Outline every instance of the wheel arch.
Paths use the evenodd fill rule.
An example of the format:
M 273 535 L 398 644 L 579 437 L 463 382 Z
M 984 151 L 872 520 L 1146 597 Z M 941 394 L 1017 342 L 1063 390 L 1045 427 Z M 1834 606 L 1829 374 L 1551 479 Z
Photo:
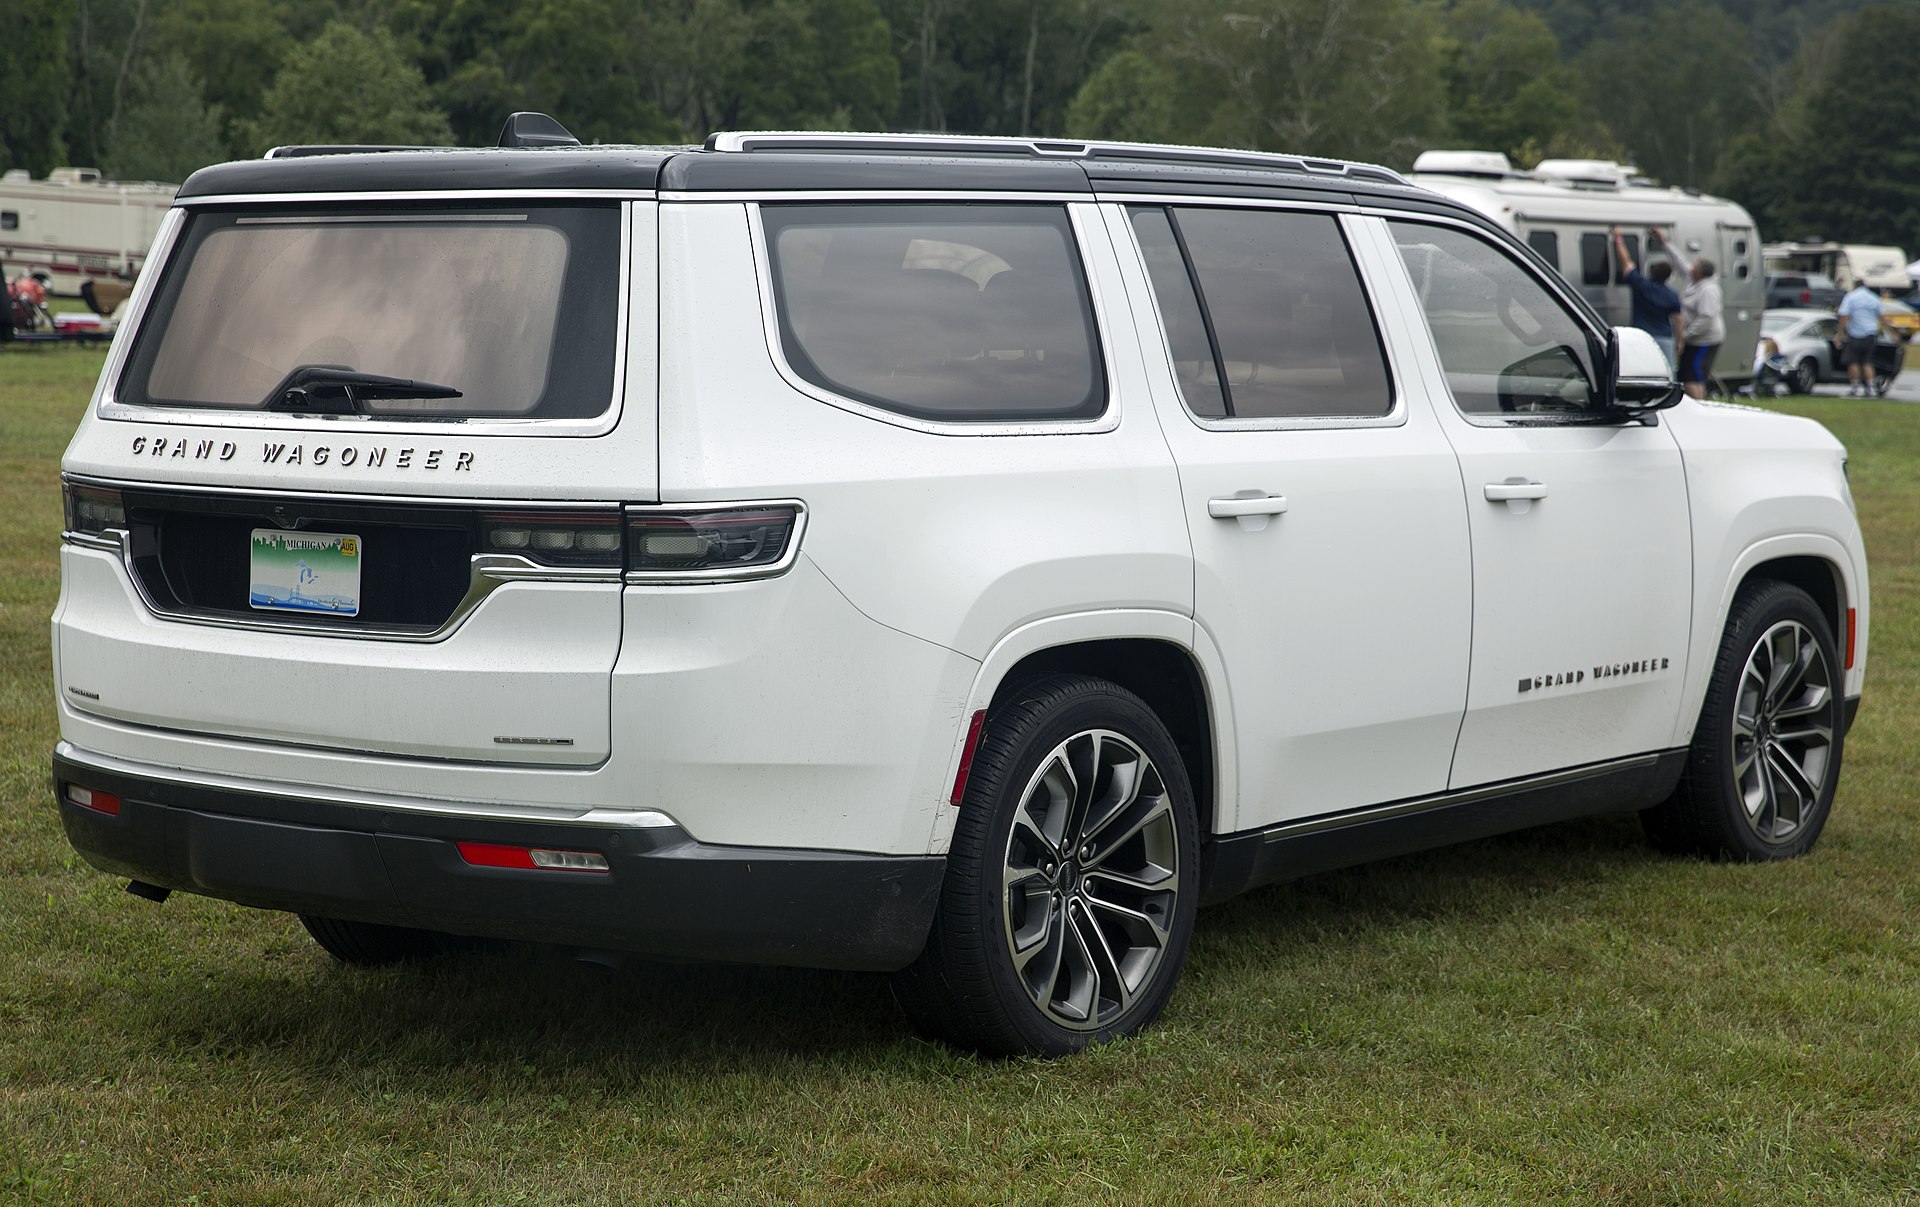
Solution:
M 1021 682 L 1044 674 L 1078 673 L 1112 682 L 1141 697 L 1171 732 L 1191 781 L 1203 840 L 1231 828 L 1238 787 L 1234 773 L 1231 706 L 1223 689 L 1224 671 L 1217 654 L 1187 615 L 1145 610 L 1117 610 L 1083 615 L 1050 618 L 1025 625 L 1004 637 L 982 662 L 966 707 L 966 721 L 980 710 L 989 710 Z M 957 777 L 962 750 L 957 743 L 950 771 Z M 963 724 L 957 738 L 963 741 L 968 726 Z
M 1855 660 L 1845 672 L 1845 695 L 1857 695 L 1863 679 L 1867 646 L 1868 613 L 1864 567 L 1857 565 L 1847 546 L 1834 537 L 1815 533 L 1774 536 L 1751 543 L 1728 567 L 1719 599 L 1711 610 L 1703 610 L 1689 661 L 1687 699 L 1676 735 L 1677 747 L 1690 743 L 1728 616 L 1741 591 L 1754 581 L 1777 581 L 1799 587 L 1810 595 L 1828 621 L 1844 656 L 1847 641 L 1847 618 L 1850 611 L 1855 615 Z

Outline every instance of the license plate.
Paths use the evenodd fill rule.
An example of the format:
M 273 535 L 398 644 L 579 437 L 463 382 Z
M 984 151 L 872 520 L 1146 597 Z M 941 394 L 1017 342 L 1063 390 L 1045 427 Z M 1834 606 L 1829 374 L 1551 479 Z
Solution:
M 358 535 L 255 528 L 252 532 L 250 559 L 250 604 L 255 609 L 356 616 L 360 608 L 361 571 L 363 546 Z

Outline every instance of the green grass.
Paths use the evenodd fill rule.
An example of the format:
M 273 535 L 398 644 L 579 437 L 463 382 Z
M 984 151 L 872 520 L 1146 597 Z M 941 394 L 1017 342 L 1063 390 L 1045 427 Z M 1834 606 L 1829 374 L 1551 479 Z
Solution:
M 1874 561 L 1872 676 L 1831 827 L 1810 858 L 1752 868 L 1660 858 L 1645 849 L 1631 818 L 1578 822 L 1276 887 L 1204 913 L 1184 984 L 1162 1023 L 1140 1039 L 1053 1064 L 984 1061 L 917 1040 L 904 1028 L 880 980 L 847 974 L 632 964 L 610 975 L 531 948 L 375 973 L 339 969 L 286 917 L 180 895 L 158 908 L 82 864 L 64 844 L 50 800 L 46 757 L 54 739 L 46 622 L 56 593 L 57 459 L 100 363 L 97 352 L 51 349 L 0 356 L 0 1203 L 382 1203 L 739 1200 L 1728 1203 L 1916 1202 L 1920 1193 L 1920 840 L 1913 802 L 1920 751 L 1920 408 L 1813 398 L 1779 404 L 1823 419 L 1852 446 L 1853 478 Z

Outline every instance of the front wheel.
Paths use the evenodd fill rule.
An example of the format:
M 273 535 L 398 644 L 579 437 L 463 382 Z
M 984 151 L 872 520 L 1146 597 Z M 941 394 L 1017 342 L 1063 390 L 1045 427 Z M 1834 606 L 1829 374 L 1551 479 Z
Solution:
M 1807 357 L 1798 362 L 1790 372 L 1790 383 L 1793 393 L 1799 395 L 1812 395 L 1819 378 L 1818 365 L 1812 357 Z
M 1141 1030 L 1160 1014 L 1172 992 L 1186 954 L 1199 894 L 1199 836 L 1193 796 L 1181 757 L 1164 725 L 1138 697 L 1111 683 L 1081 676 L 1055 675 L 1025 684 L 991 712 L 961 807 L 933 931 L 922 957 L 895 978 L 895 994 L 918 1026 L 937 1037 L 994 1055 L 1058 1056 Z
M 1805 591 L 1781 582 L 1761 581 L 1744 586 L 1731 610 L 1680 787 L 1672 798 L 1642 815 L 1650 837 L 1661 847 L 1680 852 L 1751 861 L 1779 860 L 1800 855 L 1815 845 L 1829 814 L 1840 770 L 1844 734 L 1842 669 L 1829 621 Z

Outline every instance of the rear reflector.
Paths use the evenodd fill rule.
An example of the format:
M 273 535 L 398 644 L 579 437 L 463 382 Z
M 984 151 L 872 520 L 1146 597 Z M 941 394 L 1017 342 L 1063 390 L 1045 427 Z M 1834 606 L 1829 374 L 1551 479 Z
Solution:
M 959 806 L 963 798 L 981 734 L 986 710 L 982 709 L 973 713 L 963 748 L 949 803 L 954 806 Z
M 1857 613 L 1855 608 L 1847 608 L 1846 620 L 1844 669 L 1850 670 L 1855 666 L 1856 646 L 1856 631 Z
M 463 860 L 473 866 L 534 870 L 560 870 L 604 873 L 610 870 L 606 857 L 596 852 L 551 849 L 471 842 L 457 842 L 456 846 Z
M 68 784 L 66 788 L 66 798 L 72 803 L 111 816 L 116 816 L 120 813 L 122 803 L 121 798 L 113 794 L 92 790 L 77 784 Z

